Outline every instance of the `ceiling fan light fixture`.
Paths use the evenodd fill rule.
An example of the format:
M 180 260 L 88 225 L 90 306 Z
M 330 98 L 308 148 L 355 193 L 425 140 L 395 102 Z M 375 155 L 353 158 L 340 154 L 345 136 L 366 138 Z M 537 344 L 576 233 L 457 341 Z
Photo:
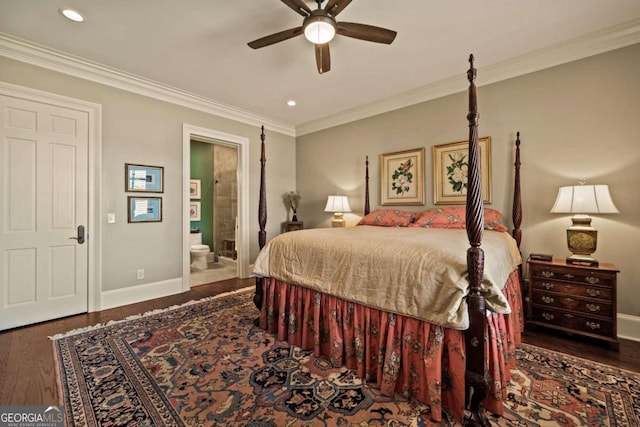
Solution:
M 330 42 L 334 37 L 336 32 L 335 21 L 326 16 L 319 15 L 309 17 L 304 24 L 304 35 L 307 40 L 315 44 L 324 44 Z

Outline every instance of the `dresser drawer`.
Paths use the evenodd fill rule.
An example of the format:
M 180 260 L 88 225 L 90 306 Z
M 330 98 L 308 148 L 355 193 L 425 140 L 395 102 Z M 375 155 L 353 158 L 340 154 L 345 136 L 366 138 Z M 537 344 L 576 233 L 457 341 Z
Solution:
M 614 312 L 612 302 L 603 300 L 578 298 L 573 296 L 534 290 L 532 293 L 532 302 L 537 305 L 547 307 L 559 308 L 586 314 L 587 316 L 592 315 L 611 317 Z
M 579 284 L 595 285 L 607 287 L 613 287 L 616 279 L 615 273 L 585 268 L 578 269 L 574 268 L 549 267 L 538 265 L 532 265 L 531 270 L 532 280 L 536 279 L 569 282 Z
M 613 301 L 613 288 L 604 286 L 587 285 L 563 282 L 554 280 L 537 278 L 533 278 L 531 285 L 533 290 L 550 291 L 574 296 L 601 299 L 607 301 Z
M 533 320 L 540 323 L 543 323 L 550 327 L 556 327 L 606 336 L 611 336 L 614 331 L 614 324 L 611 320 L 595 318 L 580 314 L 565 312 L 545 307 L 536 307 L 533 314 Z

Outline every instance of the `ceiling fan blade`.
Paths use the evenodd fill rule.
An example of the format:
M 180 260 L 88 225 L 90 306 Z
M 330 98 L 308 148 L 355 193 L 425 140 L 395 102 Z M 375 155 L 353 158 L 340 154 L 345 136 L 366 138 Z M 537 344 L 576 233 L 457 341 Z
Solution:
M 323 44 L 315 44 L 315 53 L 318 72 L 321 74 L 330 71 L 330 54 L 329 43 Z
M 311 13 L 311 9 L 302 1 L 304 0 L 280 0 L 293 10 L 302 16 L 305 17 L 309 16 Z
M 336 33 L 348 37 L 379 43 L 390 44 L 394 41 L 397 33 L 394 31 L 379 27 L 364 24 L 344 22 L 338 22 Z
M 335 17 L 336 16 L 350 4 L 352 0 L 329 0 L 324 10 L 328 13 Z
M 256 49 L 271 45 L 294 37 L 303 34 L 303 28 L 304 27 L 300 26 L 269 35 L 258 39 L 248 43 L 248 46 L 254 49 Z

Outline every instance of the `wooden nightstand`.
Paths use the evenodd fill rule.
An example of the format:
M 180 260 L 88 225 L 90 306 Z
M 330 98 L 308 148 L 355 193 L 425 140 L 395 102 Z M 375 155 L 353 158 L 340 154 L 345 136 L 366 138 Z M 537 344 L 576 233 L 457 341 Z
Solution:
M 284 228 L 284 232 L 294 231 L 303 229 L 303 222 L 301 221 L 289 221 L 291 222 L 286 222 Z
M 611 348 L 619 351 L 616 326 L 617 309 L 616 302 L 616 285 L 618 269 L 612 264 L 602 263 L 597 267 L 569 265 L 563 260 L 557 259 L 548 262 L 529 259 L 528 264 L 529 287 L 528 324 L 550 328 L 598 339 L 608 342 Z

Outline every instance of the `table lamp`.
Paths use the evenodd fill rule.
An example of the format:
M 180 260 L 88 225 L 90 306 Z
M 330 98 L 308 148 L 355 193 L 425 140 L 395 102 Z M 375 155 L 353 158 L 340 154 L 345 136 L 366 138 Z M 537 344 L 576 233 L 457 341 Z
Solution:
M 608 185 L 586 185 L 582 184 L 575 186 L 560 186 L 555 203 L 551 210 L 552 213 L 573 213 L 572 224 L 567 230 L 567 245 L 572 254 L 565 260 L 569 264 L 575 264 L 593 266 L 598 266 L 598 261 L 591 257 L 592 253 L 596 251 L 597 245 L 597 230 L 591 226 L 591 218 L 586 214 L 598 214 L 619 213 L 611 198 Z
M 334 196 L 329 196 L 325 208 L 325 212 L 334 212 L 334 217 L 332 221 L 332 227 L 345 227 L 345 221 L 343 218 L 343 213 L 347 212 L 351 212 L 351 210 L 347 196 L 341 196 L 338 195 Z

